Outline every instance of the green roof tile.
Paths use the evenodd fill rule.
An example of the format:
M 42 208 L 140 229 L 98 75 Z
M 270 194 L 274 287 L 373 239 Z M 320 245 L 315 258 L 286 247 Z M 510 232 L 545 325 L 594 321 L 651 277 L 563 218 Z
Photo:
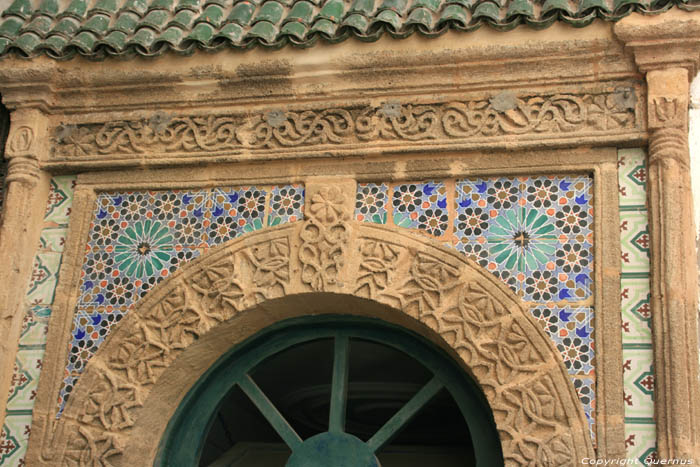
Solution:
M 116 55 L 158 55 L 167 50 L 183 54 L 192 53 L 196 48 L 214 50 L 226 45 L 235 48 L 247 48 L 255 46 L 280 47 L 286 44 L 302 47 L 313 46 L 321 37 L 330 42 L 339 42 L 350 36 L 366 41 L 376 40 L 386 33 L 401 38 L 417 32 L 431 38 L 449 29 L 468 31 L 487 25 L 498 30 L 508 30 L 523 23 L 532 28 L 545 28 L 560 20 L 577 27 L 584 27 L 594 20 L 615 21 L 634 12 L 645 14 L 659 14 L 674 6 L 689 11 L 700 10 L 700 0 L 89 0 L 43 0 L 14 0 L 0 16 L 0 58 L 13 54 L 32 57 L 44 54 L 57 59 L 67 59 L 77 54 L 98 59 Z M 64 1 L 69 1 L 67 7 L 61 8 Z
M 72 16 L 78 18 L 84 17 L 87 9 L 87 0 L 72 0 L 67 9 L 63 12 L 58 15 L 59 18 L 66 16 Z
M 261 7 L 258 13 L 255 18 L 255 22 L 262 21 L 266 21 L 275 24 L 279 22 L 282 17 L 284 10 L 283 6 L 278 2 L 274 0 L 267 0 Z
M 127 34 L 121 31 L 112 31 L 103 39 L 96 44 L 97 45 L 103 44 L 108 46 L 112 48 L 116 51 L 120 51 L 124 49 L 128 38 Z
M 301 22 L 297 21 L 287 22 L 282 28 L 280 32 L 281 35 L 290 35 L 294 37 L 299 40 L 303 40 L 307 33 L 308 29 L 306 25 Z
M 247 25 L 250 21 L 256 8 L 254 4 L 248 1 L 244 1 L 235 5 L 232 9 L 227 21 L 231 22 L 235 22 L 240 25 L 243 26 Z M 299 2 L 302 4 L 307 2 Z
M 9 39 L 14 39 L 17 35 L 21 28 L 23 24 L 21 20 L 15 17 L 9 17 L 0 24 L 0 36 Z
M 344 11 L 344 4 L 343 0 L 327 0 L 325 4 L 319 13 L 318 17 L 327 19 L 335 23 L 339 23 L 342 19 Z
M 364 16 L 360 14 L 353 14 L 345 18 L 345 19 L 342 23 L 343 26 L 348 26 L 358 31 L 363 34 L 367 31 L 369 24 L 369 20 Z
M 27 25 L 23 28 L 23 32 L 34 32 L 42 38 L 46 36 L 51 29 L 53 23 L 52 19 L 46 16 L 41 15 L 36 17 Z
M 414 24 L 422 26 L 428 30 L 432 29 L 433 21 L 433 16 L 427 8 L 421 7 L 413 10 L 406 21 L 406 24 Z
M 411 3 L 410 9 L 414 9 L 419 7 L 423 7 L 433 12 L 438 12 L 441 6 L 441 0 L 416 0 Z
M 20 48 L 26 55 L 31 55 L 34 50 L 41 42 L 41 38 L 33 33 L 29 32 L 20 35 L 13 43 L 14 46 Z
M 265 21 L 260 21 L 253 26 L 248 33 L 249 37 L 262 39 L 266 43 L 270 44 L 274 43 L 277 33 L 277 29 L 274 25 L 269 22 Z
M 58 13 L 59 7 L 57 0 L 43 0 L 40 5 L 38 9 L 36 10 L 35 14 L 39 12 L 49 16 L 54 16 Z
M 80 50 L 84 52 L 88 52 L 92 51 L 94 45 L 97 39 L 91 32 L 83 31 L 74 37 L 69 43 L 69 45 L 75 45 Z
M 218 38 L 225 38 L 234 44 L 238 44 L 243 37 L 244 33 L 243 27 L 236 23 L 230 23 L 225 25 L 216 36 Z
M 374 4 L 375 4 L 374 0 L 354 0 L 349 12 L 354 13 L 358 13 L 362 14 L 367 17 L 371 15 L 374 10 Z
M 546 0 L 542 7 L 542 15 L 546 15 L 553 11 L 561 11 L 565 12 L 568 16 L 572 16 L 576 13 L 570 7 L 569 0 Z
M 284 21 L 285 23 L 290 21 L 297 22 L 301 22 L 307 25 L 310 24 L 313 18 L 314 10 L 314 5 L 308 1 L 302 0 L 296 3 L 286 17 Z
M 74 18 L 68 17 L 64 17 L 63 19 L 59 20 L 55 27 L 51 31 L 52 34 L 59 34 L 68 38 L 69 38 L 79 30 L 80 24 Z
M 80 29 L 83 31 L 90 31 L 98 35 L 98 36 L 102 36 L 108 29 L 110 20 L 108 16 L 101 14 L 96 14 L 89 19 Z
M 14 0 L 12 4 L 3 12 L 2 16 L 4 17 L 9 15 L 13 15 L 18 16 L 22 18 L 28 18 L 33 10 L 32 5 L 30 0 Z
M 113 26 L 112 30 L 119 31 L 123 32 L 128 34 L 134 31 L 138 23 L 138 16 L 134 13 L 130 11 L 121 14 Z
M 214 34 L 214 29 L 210 23 L 202 22 L 197 24 L 189 35 L 187 35 L 185 39 L 191 41 L 195 41 L 201 44 L 208 44 Z

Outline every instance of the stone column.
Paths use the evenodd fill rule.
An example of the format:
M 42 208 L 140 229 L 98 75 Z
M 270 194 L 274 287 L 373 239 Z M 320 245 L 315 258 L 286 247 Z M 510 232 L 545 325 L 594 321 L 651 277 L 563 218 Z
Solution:
M 24 298 L 32 270 L 34 257 L 38 247 L 49 188 L 50 176 L 40 170 L 40 162 L 47 146 L 46 135 L 47 125 L 46 118 L 40 111 L 33 110 L 19 110 L 11 114 L 10 131 L 4 155 L 8 161 L 3 211 L 3 222 L 0 230 L 0 346 L 0 427 L 4 421 L 7 397 L 13 372 L 19 337 L 25 310 Z
M 700 394 L 698 377 L 697 266 L 695 259 L 695 249 L 688 141 L 689 80 L 694 74 L 700 60 L 700 14 L 672 10 L 655 18 L 632 16 L 615 25 L 615 32 L 633 52 L 638 68 L 646 75 L 649 142 L 649 176 L 648 181 L 649 223 L 651 242 L 651 295 L 655 383 L 655 413 L 659 459 L 699 460 L 700 428 Z

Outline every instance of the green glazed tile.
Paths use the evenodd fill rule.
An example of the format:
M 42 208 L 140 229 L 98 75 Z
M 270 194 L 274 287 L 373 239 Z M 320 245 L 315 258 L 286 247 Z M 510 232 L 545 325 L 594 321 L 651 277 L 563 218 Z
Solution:
M 364 16 L 360 14 L 351 14 L 345 18 L 342 24 L 344 26 L 349 26 L 356 29 L 361 33 L 365 33 L 369 25 L 368 19 Z
M 412 2 L 410 9 L 413 9 L 419 7 L 423 7 L 433 12 L 437 12 L 440 8 L 441 4 L 441 0 L 416 0 Z
M 59 7 L 57 0 L 42 0 L 42 1 L 37 11 L 41 12 L 47 15 L 52 17 L 58 13 Z
M 295 3 L 295 4 L 285 19 L 285 22 L 291 20 L 300 21 L 308 25 L 311 21 L 313 17 L 314 7 L 310 2 L 302 0 Z
M 311 32 L 320 32 L 324 34 L 329 37 L 332 37 L 337 27 L 335 24 L 328 20 L 324 19 L 320 19 L 316 21 L 311 29 Z
M 280 21 L 284 10 L 281 4 L 274 0 L 269 0 L 263 4 L 255 18 L 255 21 L 266 21 L 270 23 L 275 24 Z
M 29 32 L 23 34 L 17 39 L 14 41 L 14 45 L 22 50 L 27 54 L 31 54 L 36 47 L 41 43 L 41 38 L 34 33 Z
M 216 37 L 224 37 L 228 39 L 235 44 L 239 43 L 244 34 L 243 28 L 239 25 L 235 23 L 229 23 L 223 27 Z
M 251 37 L 255 37 L 263 39 L 266 42 L 270 43 L 274 41 L 277 33 L 277 30 L 274 25 L 266 21 L 260 21 L 254 25 L 251 29 L 248 34 Z
M 459 5 L 451 4 L 453 5 L 449 5 L 444 9 L 440 19 L 440 22 L 450 20 L 457 20 L 465 24 L 467 23 L 467 13 L 465 10 L 465 8 Z
M 166 42 L 174 46 L 180 43 L 183 35 L 183 32 L 181 28 L 175 26 L 171 26 L 164 31 L 158 38 L 158 42 Z
M 204 44 L 208 44 L 212 37 L 213 37 L 214 31 L 213 27 L 207 23 L 200 23 L 196 25 L 191 34 L 186 37 L 187 40 L 194 40 L 200 43 Z
M 365 16 L 370 16 L 374 10 L 375 0 L 354 0 L 353 4 L 349 11 L 363 14 Z
M 158 31 L 164 25 L 169 18 L 168 12 L 161 10 L 151 10 L 146 16 L 139 24 L 139 27 L 145 26 L 149 26 L 154 28 Z
M 533 16 L 533 11 L 532 4 L 527 0 L 513 0 L 510 4 L 506 14 L 506 19 L 510 19 L 514 16 L 520 15 L 528 17 L 528 18 Z
M 113 31 L 106 36 L 103 40 L 99 41 L 100 44 L 104 44 L 110 46 L 115 50 L 119 51 L 123 50 L 127 40 L 127 36 L 124 32 L 120 31 Z
M 127 45 L 132 44 L 136 44 L 147 49 L 149 48 L 155 39 L 155 34 L 153 30 L 147 27 L 143 27 L 139 29 L 134 35 L 127 43 Z
M 129 12 L 123 12 L 119 17 L 115 23 L 113 30 L 120 31 L 127 33 L 132 33 L 138 23 L 138 17 L 135 13 Z
M 595 8 L 599 9 L 609 14 L 611 11 L 606 0 L 582 0 L 579 6 L 579 13 L 583 13 L 590 9 Z
M 29 17 L 33 9 L 30 0 L 14 0 L 10 6 L 3 12 L 3 16 L 12 14 L 20 17 L 25 18 Z
M 286 34 L 291 35 L 300 40 L 303 40 L 307 33 L 308 29 L 303 23 L 296 21 L 292 21 L 286 23 L 281 30 L 281 34 Z
M 58 33 L 64 35 L 68 37 L 72 36 L 79 28 L 79 23 L 73 18 L 69 17 L 65 17 L 60 20 L 53 29 L 51 33 Z
M 328 19 L 337 24 L 342 19 L 344 11 L 344 4 L 342 0 L 328 0 L 320 12 L 318 16 L 319 17 Z
M 232 21 L 237 23 L 242 26 L 247 25 L 250 21 L 252 17 L 255 10 L 255 5 L 250 2 L 241 2 L 234 6 L 230 13 L 228 17 L 228 21 Z
M 406 24 L 419 24 L 424 26 L 427 28 L 432 28 L 433 19 L 433 15 L 425 8 L 418 8 L 413 10 L 407 19 Z
M 23 22 L 19 20 L 15 17 L 10 17 L 3 22 L 0 26 L 0 37 L 14 38 L 17 34 L 21 28 Z
M 486 2 L 479 3 L 474 10 L 473 14 L 473 18 L 476 19 L 487 18 L 495 22 L 499 21 L 499 7 L 494 3 L 490 1 L 484 1 Z
M 377 15 L 375 22 L 384 22 L 389 23 L 393 28 L 395 32 L 401 29 L 401 18 L 398 13 L 392 10 L 385 10 Z
M 551 11 L 556 10 L 564 11 L 569 15 L 574 15 L 575 13 L 570 7 L 568 0 L 546 0 L 542 8 L 542 15 L 545 15 Z
M 107 30 L 109 26 L 110 21 L 109 17 L 98 13 L 90 18 L 82 27 L 81 29 L 85 31 L 89 31 L 94 33 L 100 36 L 104 34 Z
M 221 6 L 214 4 L 210 4 L 205 10 L 202 14 L 197 20 L 197 22 L 204 21 L 208 22 L 215 27 L 219 26 L 223 20 L 224 16 L 223 10 Z

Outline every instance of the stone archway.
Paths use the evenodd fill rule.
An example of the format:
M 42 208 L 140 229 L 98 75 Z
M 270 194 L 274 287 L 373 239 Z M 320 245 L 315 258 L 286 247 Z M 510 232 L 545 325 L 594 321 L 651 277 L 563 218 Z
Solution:
M 193 348 L 201 345 L 239 316 L 259 314 L 274 323 L 275 313 L 265 311 L 265 305 L 317 295 L 344 294 L 376 305 L 377 313 L 398 314 L 432 332 L 434 340 L 450 351 L 478 382 L 493 412 L 507 465 L 576 465 L 584 457 L 594 457 L 586 420 L 560 356 L 544 333 L 530 318 L 515 295 L 490 274 L 461 255 L 420 236 L 397 228 L 350 221 L 351 204 L 341 183 L 307 185 L 307 218 L 304 222 L 258 231 L 232 241 L 189 263 L 157 287 L 115 328 L 87 367 L 64 411 L 58 444 L 61 465 L 122 465 L 130 438 L 144 429 L 144 406 L 163 375 Z M 257 330 L 252 325 L 240 331 L 243 339 Z M 180 397 L 190 388 L 184 383 Z

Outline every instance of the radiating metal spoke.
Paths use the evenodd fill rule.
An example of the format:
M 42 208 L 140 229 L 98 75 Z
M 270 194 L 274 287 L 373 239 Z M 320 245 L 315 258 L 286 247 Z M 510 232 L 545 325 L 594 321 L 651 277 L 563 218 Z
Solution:
M 386 444 L 417 414 L 419 410 L 429 402 L 444 386 L 436 377 L 434 377 L 420 390 L 388 421 L 377 432 L 367 443 L 375 453 Z
M 330 404 L 329 427 L 329 432 L 344 432 L 345 426 L 347 403 L 348 377 L 349 337 L 340 335 L 342 336 L 336 336 L 334 346 L 334 358 L 331 395 Z
M 269 399 L 247 373 L 239 382 L 239 386 L 256 406 L 287 445 L 293 450 L 302 444 L 302 440 Z

